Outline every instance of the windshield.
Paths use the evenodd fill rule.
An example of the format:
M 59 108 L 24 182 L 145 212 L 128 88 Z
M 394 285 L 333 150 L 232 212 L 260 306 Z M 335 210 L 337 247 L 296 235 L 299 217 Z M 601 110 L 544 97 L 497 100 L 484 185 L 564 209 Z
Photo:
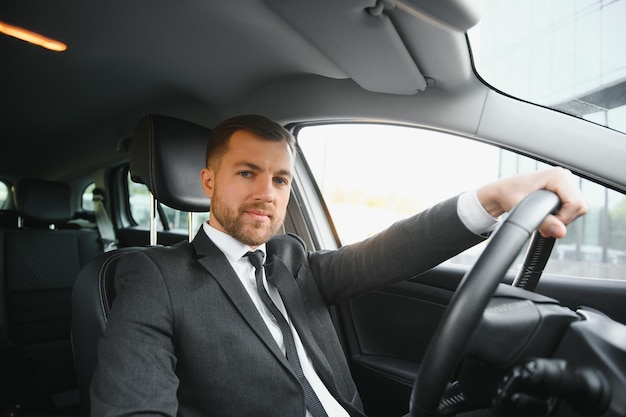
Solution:
M 477 74 L 490 85 L 506 94 L 582 118 L 626 133 L 626 54 L 623 49 L 626 38 L 626 0 L 577 0 L 546 0 L 538 1 L 488 0 L 480 23 L 468 32 Z

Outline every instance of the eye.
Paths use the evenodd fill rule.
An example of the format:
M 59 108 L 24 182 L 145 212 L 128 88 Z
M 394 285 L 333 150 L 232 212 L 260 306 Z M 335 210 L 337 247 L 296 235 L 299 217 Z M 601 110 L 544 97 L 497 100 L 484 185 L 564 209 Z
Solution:
M 275 182 L 280 185 L 288 185 L 288 180 L 284 178 L 280 177 L 278 177 L 274 179 Z
M 246 178 L 250 178 L 253 175 L 251 171 L 240 171 L 238 174 L 242 177 Z

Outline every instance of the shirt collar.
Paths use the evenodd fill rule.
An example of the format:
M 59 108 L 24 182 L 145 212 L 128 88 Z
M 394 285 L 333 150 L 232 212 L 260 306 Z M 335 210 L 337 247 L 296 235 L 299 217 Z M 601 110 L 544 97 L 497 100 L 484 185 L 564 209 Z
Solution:
M 203 229 L 206 234 L 211 240 L 225 255 L 230 263 L 235 263 L 251 250 L 249 246 L 237 240 L 231 236 L 219 230 L 208 224 L 208 222 L 203 222 Z M 264 243 L 255 250 L 261 250 L 265 261 L 266 255 L 266 244 Z

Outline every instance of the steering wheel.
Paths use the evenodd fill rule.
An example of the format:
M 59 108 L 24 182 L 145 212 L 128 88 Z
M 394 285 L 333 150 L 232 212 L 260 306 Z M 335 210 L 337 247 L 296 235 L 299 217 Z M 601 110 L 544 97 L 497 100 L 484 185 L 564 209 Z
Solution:
M 514 208 L 495 234 L 491 238 L 486 248 L 471 269 L 467 272 L 450 302 L 425 354 L 412 390 L 409 417 L 428 417 L 436 415 L 439 404 L 447 386 L 460 362 L 465 348 L 468 343 L 497 287 L 519 253 L 525 243 L 547 215 L 555 211 L 560 205 L 560 200 L 555 193 L 545 190 L 539 190 L 529 195 Z M 528 254 L 532 255 L 535 251 L 530 249 Z

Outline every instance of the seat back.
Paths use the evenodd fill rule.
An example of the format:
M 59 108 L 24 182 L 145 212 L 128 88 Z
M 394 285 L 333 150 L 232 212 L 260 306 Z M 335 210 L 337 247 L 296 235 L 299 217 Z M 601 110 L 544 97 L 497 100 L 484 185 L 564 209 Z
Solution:
M 210 202 L 203 192 L 200 181 L 200 171 L 205 165 L 205 151 L 210 129 L 172 117 L 157 115 L 148 115 L 138 122 L 132 142 L 130 166 L 131 178 L 136 182 L 144 183 L 150 190 L 154 199 L 170 207 L 190 212 L 208 212 Z M 82 269 L 77 277 L 72 296 L 72 339 L 81 403 L 81 415 L 89 416 L 89 387 L 97 362 L 97 341 L 103 333 L 115 295 L 114 279 L 118 261 L 126 254 L 133 251 L 146 249 L 144 247 L 120 248 L 107 252 L 96 258 Z M 156 235 L 156 230 L 151 230 L 152 234 Z M 156 222 L 151 222 L 153 229 Z M 156 244 L 156 239 L 150 243 Z
M 0 229 L 15 228 L 18 226 L 18 216 L 16 210 L 6 210 L 2 209 L 4 210 L 0 210 Z
M 102 252 L 97 229 L 83 229 L 68 223 L 74 216 L 74 203 L 70 187 L 64 183 L 32 179 L 22 179 L 13 186 L 14 199 L 20 226 L 4 229 L 0 234 L 2 289 L 0 323 L 3 358 L 8 358 L 2 370 L 5 396 L 5 401 L 19 401 L 47 410 L 56 409 L 72 403 L 72 398 L 76 399 L 76 383 L 70 338 L 71 292 L 78 271 L 92 258 Z

